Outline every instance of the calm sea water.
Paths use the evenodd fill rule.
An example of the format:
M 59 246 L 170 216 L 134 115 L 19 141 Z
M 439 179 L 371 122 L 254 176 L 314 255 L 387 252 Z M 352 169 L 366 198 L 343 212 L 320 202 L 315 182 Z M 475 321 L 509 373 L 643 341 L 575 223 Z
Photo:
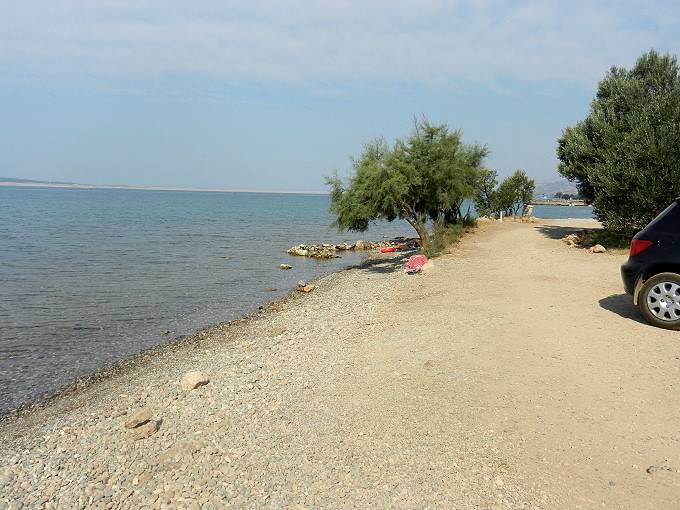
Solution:
M 365 233 L 340 233 L 329 229 L 328 196 L 305 195 L 171 191 L 30 188 L 0 187 L 0 415 L 110 366 L 132 354 L 213 325 L 237 318 L 289 293 L 300 280 L 310 280 L 360 262 L 363 254 L 345 253 L 342 258 L 322 261 L 289 256 L 284 251 L 297 244 L 337 243 L 415 235 L 406 222 L 380 223 Z M 590 217 L 590 208 L 537 206 L 534 211 L 538 217 Z M 294 266 L 287 272 L 278 268 L 283 262 Z

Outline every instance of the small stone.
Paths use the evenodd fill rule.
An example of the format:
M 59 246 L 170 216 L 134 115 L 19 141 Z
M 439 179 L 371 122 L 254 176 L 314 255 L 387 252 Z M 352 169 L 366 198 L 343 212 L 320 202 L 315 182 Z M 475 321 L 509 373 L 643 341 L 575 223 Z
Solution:
M 599 244 L 597 244 L 589 249 L 588 251 L 591 253 L 604 253 L 606 252 L 606 248 Z
M 283 270 L 288 270 L 292 269 L 292 266 L 287 264 L 282 264 L 278 267 Z
M 651 466 L 645 471 L 650 474 L 651 474 L 658 471 L 669 471 L 669 472 L 673 471 L 672 468 L 667 467 L 655 466 Z
M 188 391 L 192 390 L 209 383 L 209 378 L 201 372 L 194 371 L 192 372 L 187 372 L 182 378 L 181 382 L 181 386 L 184 391 Z
M 133 415 L 130 418 L 124 425 L 126 429 L 132 429 L 141 425 L 150 420 L 152 416 L 152 410 L 148 408 L 144 408 Z
M 127 436 L 129 440 L 135 441 L 147 438 L 154 434 L 157 430 L 157 425 L 155 421 L 148 421 L 148 422 L 129 430 Z
M 307 285 L 300 287 L 298 287 L 298 290 L 306 293 L 311 292 L 315 289 L 315 285 L 313 284 L 307 284 Z
M 298 283 L 298 287 L 305 287 L 307 284 L 307 282 L 303 280 L 300 280 Z

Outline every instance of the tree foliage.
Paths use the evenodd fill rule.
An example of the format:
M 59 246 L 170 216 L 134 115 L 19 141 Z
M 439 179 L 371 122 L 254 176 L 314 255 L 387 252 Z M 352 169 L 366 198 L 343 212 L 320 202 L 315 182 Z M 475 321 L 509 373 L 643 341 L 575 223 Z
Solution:
M 497 187 L 497 172 L 490 170 L 484 170 L 481 174 L 475 203 L 478 213 L 483 216 L 499 216 L 501 212 L 506 215 L 518 215 L 525 205 L 532 200 L 535 187 L 534 181 L 529 179 L 524 171 L 518 170 L 504 180 Z
M 668 54 L 662 56 L 653 50 L 639 58 L 632 69 L 612 67 L 604 79 L 599 82 L 596 97 L 591 103 L 589 114 L 585 120 L 565 129 L 558 143 L 559 173 L 576 183 L 580 196 L 595 206 L 595 214 L 607 228 L 620 232 L 639 229 L 654 217 L 655 211 L 662 210 L 680 194 L 680 76 L 677 58 Z
M 391 221 L 398 218 L 406 220 L 416 231 L 423 245 L 430 240 L 426 222 L 455 223 L 463 218 L 462 207 L 464 199 L 471 199 L 475 196 L 478 179 L 488 152 L 487 148 L 477 144 L 469 145 L 462 143 L 460 130 L 450 131 L 446 124 L 433 125 L 426 119 L 414 120 L 414 126 L 408 137 L 396 140 L 391 148 L 382 137 L 365 143 L 363 151 L 358 157 L 351 159 L 353 172 L 345 182 L 335 173 L 330 177 L 326 177 L 327 184 L 330 188 L 331 210 L 336 219 L 334 223 L 338 228 L 359 231 L 366 231 L 371 221 L 380 219 Z

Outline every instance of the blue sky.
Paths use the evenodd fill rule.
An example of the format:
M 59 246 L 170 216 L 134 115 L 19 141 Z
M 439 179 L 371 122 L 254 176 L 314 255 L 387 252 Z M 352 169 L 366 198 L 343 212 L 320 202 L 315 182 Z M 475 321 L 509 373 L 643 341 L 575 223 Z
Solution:
M 380 135 L 391 141 L 409 134 L 415 115 L 462 130 L 464 142 L 486 144 L 492 153 L 486 165 L 503 177 L 521 168 L 537 181 L 557 180 L 556 141 L 563 129 L 586 116 L 598 82 L 613 65 L 629 67 L 648 50 L 680 54 L 680 3 L 673 1 L 427 1 L 281 1 L 27 0 L 0 2 L 0 176 L 97 184 L 289 191 L 325 190 L 324 176 L 337 169 L 341 175 L 350 168 L 349 157 L 360 153 L 363 142 Z

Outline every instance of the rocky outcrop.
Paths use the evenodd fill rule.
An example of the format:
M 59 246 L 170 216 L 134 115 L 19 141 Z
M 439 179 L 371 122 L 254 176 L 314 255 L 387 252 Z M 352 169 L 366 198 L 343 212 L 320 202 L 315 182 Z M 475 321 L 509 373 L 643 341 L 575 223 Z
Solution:
M 369 242 L 360 240 L 353 244 L 325 244 L 309 245 L 301 244 L 288 250 L 287 253 L 291 255 L 316 258 L 321 259 L 336 258 L 340 256 L 336 253 L 342 251 L 380 249 L 386 247 L 394 247 L 403 249 L 416 246 L 415 241 L 408 239 L 401 238 L 389 241 Z
M 337 249 L 336 245 L 330 244 L 311 245 L 311 246 L 302 244 L 287 250 L 287 253 L 292 255 L 322 259 L 335 258 L 339 256 L 336 253 Z

